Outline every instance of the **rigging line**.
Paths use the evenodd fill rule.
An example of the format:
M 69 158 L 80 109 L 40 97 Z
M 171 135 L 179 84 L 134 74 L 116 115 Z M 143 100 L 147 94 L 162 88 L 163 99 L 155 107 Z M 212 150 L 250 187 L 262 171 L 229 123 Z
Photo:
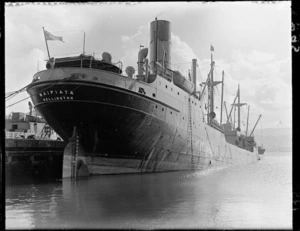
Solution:
M 6 94 L 5 99 L 6 99 L 16 94 L 16 91 L 8 93 L 5 93 L 5 96 Z
M 197 64 L 196 69 L 198 69 L 198 75 L 196 76 L 199 76 L 200 83 L 204 82 L 203 81 L 202 79 L 203 79 L 201 71 L 198 65 Z
M 14 105 L 19 103 L 31 97 L 29 96 L 19 101 L 17 101 L 17 102 L 7 106 L 4 108 L 7 108 Z
M 261 146 L 263 144 L 262 139 L 262 118 L 261 120 L 261 127 L 260 131 L 261 135 L 260 133 L 261 137 Z
M 23 91 L 19 92 L 17 92 L 12 95 L 8 96 L 7 97 L 6 99 L 5 97 L 5 101 L 7 101 L 13 98 L 20 93 L 25 92 Z
M 6 101 L 12 98 L 18 94 L 16 93 L 14 93 L 10 95 L 5 98 L 5 102 Z
M 216 91 L 220 97 L 219 91 L 217 86 L 213 89 L 216 89 Z
M 19 90 L 18 91 L 8 92 L 10 93 L 5 93 L 5 98 L 7 98 L 17 93 Z
M 45 88 L 40 91 L 39 90 L 36 94 L 32 95 L 34 96 L 38 94 L 43 91 L 44 91 L 49 88 L 61 82 L 69 80 L 72 78 L 76 77 L 74 76 L 65 78 L 64 79 L 49 86 Z M 12 104 L 5 107 L 6 108 L 10 107 L 27 99 L 31 97 L 29 96 L 19 101 L 16 101 L 18 102 Z M 26 86 L 26 87 L 30 85 L 30 84 Z
M 243 107 L 240 108 L 243 110 L 241 110 L 244 117 L 245 118 L 247 118 L 246 113 L 244 111 Z
M 191 64 L 193 62 L 184 62 L 180 63 L 172 63 L 173 65 L 186 64 Z
M 23 87 L 20 89 L 16 91 L 12 92 L 11 93 L 10 95 L 5 97 L 5 99 L 11 96 L 12 95 L 17 94 L 25 90 L 26 90 L 26 88 L 31 84 L 26 85 L 25 87 Z
M 12 92 L 7 92 L 4 94 L 9 95 L 10 95 L 16 92 L 17 91 L 10 91 Z

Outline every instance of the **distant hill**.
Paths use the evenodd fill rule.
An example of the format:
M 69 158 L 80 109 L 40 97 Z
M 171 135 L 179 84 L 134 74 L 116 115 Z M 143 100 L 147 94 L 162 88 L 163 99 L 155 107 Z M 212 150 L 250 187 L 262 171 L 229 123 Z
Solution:
M 261 129 L 257 129 L 254 133 L 256 142 L 259 146 L 262 143 L 264 147 L 265 147 L 267 151 L 292 151 L 292 128 L 267 128 L 260 130 Z

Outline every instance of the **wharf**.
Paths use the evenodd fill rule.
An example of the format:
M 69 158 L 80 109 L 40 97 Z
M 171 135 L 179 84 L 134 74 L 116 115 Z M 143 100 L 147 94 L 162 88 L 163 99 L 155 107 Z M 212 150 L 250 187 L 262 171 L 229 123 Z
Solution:
M 33 176 L 44 176 L 48 177 L 61 178 L 62 174 L 63 153 L 66 143 L 62 141 L 52 140 L 18 139 L 5 139 L 5 173 L 6 179 L 10 179 L 12 177 L 22 176 L 26 175 Z

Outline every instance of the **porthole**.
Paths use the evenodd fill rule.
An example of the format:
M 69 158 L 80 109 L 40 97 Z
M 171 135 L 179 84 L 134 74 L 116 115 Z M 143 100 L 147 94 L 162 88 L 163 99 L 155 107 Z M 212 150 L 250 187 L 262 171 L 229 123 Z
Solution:
M 156 104 L 155 108 L 159 107 L 157 106 Z
M 154 93 L 151 95 L 154 97 L 156 97 L 156 94 Z
M 165 86 L 167 90 L 167 85 L 165 85 Z
M 172 111 L 170 111 L 170 114 L 172 114 Z
M 164 108 L 162 108 L 162 111 L 164 111 Z
M 176 93 L 179 95 L 179 92 Z

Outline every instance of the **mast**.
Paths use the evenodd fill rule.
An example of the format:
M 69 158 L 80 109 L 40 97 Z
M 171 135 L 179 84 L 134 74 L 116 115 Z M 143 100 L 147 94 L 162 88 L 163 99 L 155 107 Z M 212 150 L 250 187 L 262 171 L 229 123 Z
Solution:
M 220 117 L 220 124 L 222 124 L 222 120 L 223 106 L 223 97 L 224 83 L 224 69 L 222 72 L 222 84 L 221 99 L 221 110 L 220 114 L 221 112 Z
M 237 100 L 237 94 L 232 105 L 229 115 L 227 122 L 229 121 L 229 118 L 231 118 L 231 114 L 235 104 L 236 98 Z
M 237 107 L 238 107 L 238 125 L 237 130 L 240 131 L 241 131 L 240 126 L 240 107 L 246 105 L 246 103 L 240 103 L 240 88 L 238 83 L 238 94 L 237 92 L 238 103 L 236 104 L 233 105 Z
M 238 106 L 239 104 L 238 109 L 238 128 L 236 128 L 240 130 L 238 131 L 242 130 L 240 128 L 240 88 L 238 83 Z
M 163 47 L 163 55 L 162 66 L 165 73 L 165 57 L 166 51 L 165 53 L 164 44 Z
M 204 86 L 201 93 L 200 98 L 201 100 L 204 93 L 206 87 L 209 83 L 209 73 L 207 78 L 206 81 L 207 82 L 203 82 L 201 83 L 205 85 Z
M 214 109 L 214 94 L 213 90 L 214 86 L 220 83 L 222 83 L 222 81 L 214 81 L 213 76 L 214 66 L 215 62 L 213 60 L 213 53 L 212 53 L 214 50 L 213 46 L 211 44 L 211 69 L 209 75 L 210 77 L 210 81 L 208 81 L 208 99 L 209 105 L 208 110 L 209 108 L 208 115 L 208 122 L 210 123 L 215 116 Z
M 196 94 L 197 88 L 196 89 L 197 83 L 197 78 L 196 71 L 197 63 L 197 59 L 192 59 L 192 81 L 194 85 L 194 89 L 193 93 Z
M 263 146 L 263 142 L 262 139 L 263 141 L 262 134 L 262 121 L 261 123 L 261 146 Z
M 234 104 L 234 118 L 233 127 L 235 130 L 236 118 L 236 106 Z
M 155 18 L 156 22 L 156 26 L 155 39 L 155 63 L 154 61 L 155 67 L 155 73 L 157 76 L 157 63 L 158 59 L 157 61 L 158 57 L 158 24 L 157 17 Z
M 214 102 L 213 87 L 214 86 L 213 83 L 213 73 L 214 67 L 213 54 L 211 51 L 211 65 L 210 80 L 210 93 L 208 94 L 210 98 L 210 102 L 209 105 L 210 103 L 209 107 L 210 105 L 209 109 L 210 107 L 209 114 L 211 114 L 214 110 Z M 214 119 L 210 117 L 210 120 Z M 212 49 L 211 50 L 212 52 Z
M 249 112 L 250 106 L 248 106 L 247 120 L 246 129 L 245 135 L 247 136 L 248 131 L 249 117 Z
M 85 54 L 85 31 L 84 33 L 83 46 L 83 54 Z
M 227 120 L 228 122 L 229 120 L 229 118 L 226 105 L 226 102 L 224 100 L 224 106 L 226 114 Z
M 258 119 L 253 129 L 250 134 L 251 137 L 253 133 L 255 128 L 261 117 L 261 114 L 260 114 Z

